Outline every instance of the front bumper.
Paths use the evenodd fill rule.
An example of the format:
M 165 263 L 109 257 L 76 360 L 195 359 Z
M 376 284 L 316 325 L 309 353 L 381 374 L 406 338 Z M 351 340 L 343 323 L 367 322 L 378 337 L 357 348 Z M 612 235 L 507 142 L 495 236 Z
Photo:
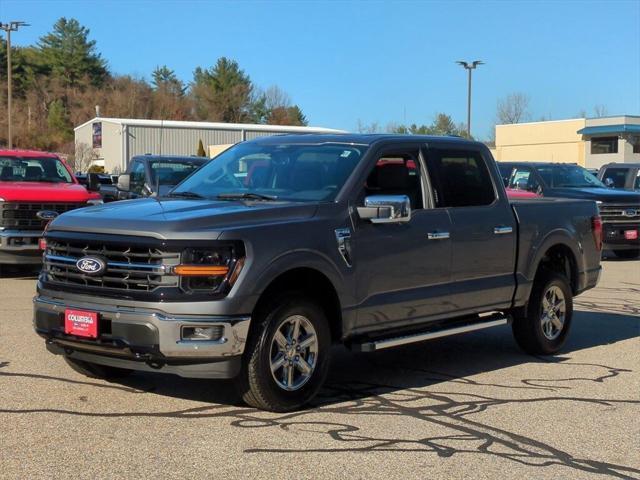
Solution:
M 67 302 L 40 295 L 34 298 L 34 315 L 33 322 L 35 331 L 44 338 L 50 351 L 96 363 L 138 370 L 152 370 L 178 374 L 187 377 L 210 378 L 230 378 L 238 374 L 240 359 L 244 350 L 250 322 L 250 316 L 171 315 L 160 310 L 113 306 L 87 302 Z M 64 312 L 66 308 L 98 312 L 98 338 L 94 340 L 65 334 L 64 327 Z M 182 337 L 183 327 L 216 327 L 220 334 L 216 340 L 187 340 Z
M 640 249 L 640 224 L 636 223 L 605 223 L 603 227 L 603 247 L 606 249 L 619 250 Z M 625 238 L 625 231 L 633 231 L 634 229 L 637 233 L 636 239 L 629 239 Z
M 40 264 L 42 261 L 42 252 L 39 247 L 39 240 L 43 234 L 41 231 L 27 230 L 0 230 L 0 264 Z

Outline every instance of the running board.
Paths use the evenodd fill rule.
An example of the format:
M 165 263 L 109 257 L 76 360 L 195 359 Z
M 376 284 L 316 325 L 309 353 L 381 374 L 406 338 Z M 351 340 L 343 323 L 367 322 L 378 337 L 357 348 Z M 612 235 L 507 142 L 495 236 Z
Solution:
M 477 320 L 473 323 L 469 323 L 450 328 L 445 327 L 440 329 L 403 336 L 373 340 L 367 342 L 352 344 L 351 349 L 357 352 L 371 352 L 403 345 L 407 344 L 420 342 L 437 338 L 460 334 L 507 324 L 509 323 L 509 318 L 501 314 L 494 314 L 483 320 Z

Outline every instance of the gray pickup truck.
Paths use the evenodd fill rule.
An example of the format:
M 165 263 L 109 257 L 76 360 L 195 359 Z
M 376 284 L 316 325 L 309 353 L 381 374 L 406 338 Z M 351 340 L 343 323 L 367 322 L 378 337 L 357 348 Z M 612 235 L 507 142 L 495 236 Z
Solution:
M 64 213 L 48 226 L 43 266 L 34 303 L 34 327 L 52 353 L 62 355 L 73 369 L 91 377 L 118 377 L 136 370 L 172 373 L 185 377 L 235 378 L 243 400 L 254 407 L 285 412 L 302 406 L 318 392 L 326 376 L 334 342 L 365 352 L 511 323 L 516 341 L 527 353 L 551 354 L 563 347 L 572 319 L 572 297 L 596 285 L 601 271 L 602 227 L 595 201 L 542 199 L 509 202 L 491 153 L 483 144 L 445 136 L 344 135 L 278 136 L 258 139 L 233 146 L 183 181 L 165 197 L 130 200 Z

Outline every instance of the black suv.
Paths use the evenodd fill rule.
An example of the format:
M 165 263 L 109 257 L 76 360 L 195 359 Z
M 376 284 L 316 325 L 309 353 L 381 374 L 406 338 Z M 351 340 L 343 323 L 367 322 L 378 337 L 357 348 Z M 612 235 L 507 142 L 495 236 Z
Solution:
M 546 197 L 570 198 L 595 200 L 598 204 L 604 225 L 604 247 L 612 250 L 615 255 L 621 258 L 630 259 L 640 257 L 640 193 L 609 188 L 584 168 L 574 164 L 531 162 L 499 162 L 501 175 L 507 187 L 535 192 Z

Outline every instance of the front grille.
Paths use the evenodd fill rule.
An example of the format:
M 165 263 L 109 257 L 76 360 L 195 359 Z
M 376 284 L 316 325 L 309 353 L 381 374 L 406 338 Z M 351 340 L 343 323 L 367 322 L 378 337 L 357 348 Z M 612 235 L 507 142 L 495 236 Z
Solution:
M 105 243 L 97 241 L 90 241 L 47 238 L 47 246 L 44 258 L 44 276 L 47 283 L 60 287 L 68 287 L 72 290 L 82 287 L 137 292 L 152 292 L 161 288 L 178 288 L 178 276 L 171 274 L 171 267 L 179 264 L 181 253 L 164 251 L 155 246 L 133 245 L 125 243 Z M 100 275 L 88 275 L 80 271 L 76 266 L 76 261 L 85 256 L 98 257 L 106 262 L 106 270 Z
M 603 204 L 599 206 L 600 215 L 603 221 L 607 223 L 613 223 L 640 224 L 640 205 L 624 204 Z
M 7 202 L 0 202 L 0 227 L 13 229 L 36 230 L 42 230 L 47 222 L 37 218 L 38 211 L 54 211 L 60 214 L 77 208 L 86 207 L 87 203 L 29 203 Z

